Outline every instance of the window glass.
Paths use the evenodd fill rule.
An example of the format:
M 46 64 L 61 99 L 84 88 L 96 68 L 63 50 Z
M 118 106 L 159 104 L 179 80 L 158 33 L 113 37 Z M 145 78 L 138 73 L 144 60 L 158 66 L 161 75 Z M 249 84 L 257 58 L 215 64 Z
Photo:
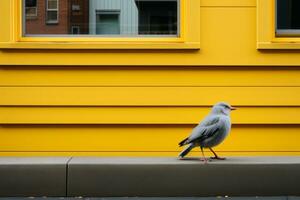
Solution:
M 177 32 L 177 2 L 173 1 L 166 2 L 148 1 L 139 1 L 137 4 L 139 12 L 139 34 L 152 34 L 165 35 L 163 34 L 169 35 L 176 34 Z
M 58 15 L 57 11 L 47 11 L 47 23 L 57 23 L 58 21 Z
M 276 16 L 276 34 L 280 36 L 281 35 L 286 36 L 290 35 L 292 36 L 294 35 L 299 36 L 300 34 L 300 0 L 277 0 L 276 5 L 276 11 L 277 9 Z
M 36 7 L 37 3 L 37 0 L 26 0 L 26 4 L 25 2 L 26 7 Z
M 23 0 L 25 9 L 27 10 L 28 5 L 32 5 L 35 1 L 38 14 L 35 20 L 25 18 L 23 26 L 23 36 L 62 35 L 66 36 L 70 35 L 103 36 L 112 35 L 112 37 L 135 37 L 160 36 L 179 37 L 180 0 L 45 0 Z
M 26 19 L 31 19 L 37 17 L 37 0 L 27 0 L 25 4 L 25 9 Z
M 107 12 L 100 12 L 95 16 L 97 16 L 96 25 L 96 34 L 108 35 L 113 34 L 120 34 L 120 28 L 119 17 L 119 13 Z
M 59 12 L 58 7 L 59 0 L 47 0 L 47 12 L 46 14 L 47 18 L 46 20 L 47 24 L 54 24 L 58 23 L 58 16 Z
M 58 9 L 58 0 L 48 0 L 48 9 L 47 7 L 48 10 L 53 9 L 55 10 Z
M 78 26 L 72 26 L 71 28 L 72 34 L 80 34 L 80 27 Z

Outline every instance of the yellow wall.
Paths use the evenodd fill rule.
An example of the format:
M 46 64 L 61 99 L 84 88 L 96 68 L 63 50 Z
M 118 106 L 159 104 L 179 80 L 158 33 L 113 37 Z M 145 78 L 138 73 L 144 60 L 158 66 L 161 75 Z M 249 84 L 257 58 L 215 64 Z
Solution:
M 25 50 L 0 50 L 0 155 L 59 155 L 168 156 L 176 156 L 181 149 L 176 144 L 189 134 L 192 128 L 209 112 L 210 106 L 218 101 L 226 101 L 238 107 L 238 110 L 232 113 L 233 129 L 228 139 L 216 149 L 223 155 L 300 155 L 300 50 L 256 50 L 256 0 L 201 0 L 201 50 L 195 50 Z M 0 36 L 5 37 L 5 30 Z M 193 155 L 200 155 L 198 151 Z

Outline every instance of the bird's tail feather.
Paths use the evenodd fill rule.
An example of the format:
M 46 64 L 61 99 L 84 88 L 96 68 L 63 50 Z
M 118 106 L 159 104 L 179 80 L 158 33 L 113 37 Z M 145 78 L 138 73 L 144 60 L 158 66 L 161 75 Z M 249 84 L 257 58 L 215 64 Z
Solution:
M 186 144 L 184 143 L 189 139 L 187 138 L 183 140 L 179 143 L 179 145 L 180 147 Z
M 186 147 L 179 155 L 179 157 L 183 158 L 185 156 L 194 148 L 194 144 L 188 144 L 190 145 Z

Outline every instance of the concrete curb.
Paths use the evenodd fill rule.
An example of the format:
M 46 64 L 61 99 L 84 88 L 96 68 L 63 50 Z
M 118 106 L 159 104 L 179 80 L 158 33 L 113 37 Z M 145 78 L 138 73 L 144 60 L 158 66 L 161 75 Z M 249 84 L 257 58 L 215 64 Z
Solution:
M 64 157 L 38 157 L 31 158 L 15 157 L 0 157 L 0 196 L 12 197 L 17 196 L 66 196 L 67 192 L 66 177 L 67 162 L 68 162 L 70 158 Z
M 69 164 L 68 196 L 102 196 L 106 197 L 113 196 L 168 197 L 177 196 L 185 197 L 190 196 L 269 196 L 300 195 L 299 184 L 300 186 L 300 157 L 253 157 L 245 158 L 237 157 L 222 161 L 216 161 L 204 164 L 197 160 L 190 160 L 180 161 L 174 158 L 73 158 Z
M 195 159 L 179 160 L 176 158 L 123 158 L 85 157 L 60 157 L 22 158 L 0 158 L 0 196 L 5 197 L 13 196 L 16 197 L 40 196 L 57 197 L 74 197 L 78 196 L 89 197 L 157 197 L 226 196 L 299 196 L 300 192 L 299 188 L 300 182 L 300 157 L 231 157 L 224 161 L 212 161 L 207 164 Z

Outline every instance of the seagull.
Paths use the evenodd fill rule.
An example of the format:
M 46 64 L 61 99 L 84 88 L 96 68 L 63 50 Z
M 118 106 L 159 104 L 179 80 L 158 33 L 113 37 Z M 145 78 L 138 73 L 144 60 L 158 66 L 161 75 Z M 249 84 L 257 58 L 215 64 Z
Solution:
M 186 138 L 179 143 L 179 147 L 187 145 L 187 147 L 179 154 L 179 158 L 182 159 L 195 147 L 200 147 L 202 153 L 203 159 L 202 159 L 206 164 L 207 160 L 202 149 L 207 147 L 215 156 L 210 158 L 214 159 L 223 160 L 226 158 L 221 158 L 214 152 L 212 148 L 218 145 L 226 138 L 230 131 L 231 127 L 230 112 L 237 109 L 227 103 L 223 102 L 219 102 L 213 106 L 211 111 L 209 115 L 201 122 L 195 127 L 189 137 Z

